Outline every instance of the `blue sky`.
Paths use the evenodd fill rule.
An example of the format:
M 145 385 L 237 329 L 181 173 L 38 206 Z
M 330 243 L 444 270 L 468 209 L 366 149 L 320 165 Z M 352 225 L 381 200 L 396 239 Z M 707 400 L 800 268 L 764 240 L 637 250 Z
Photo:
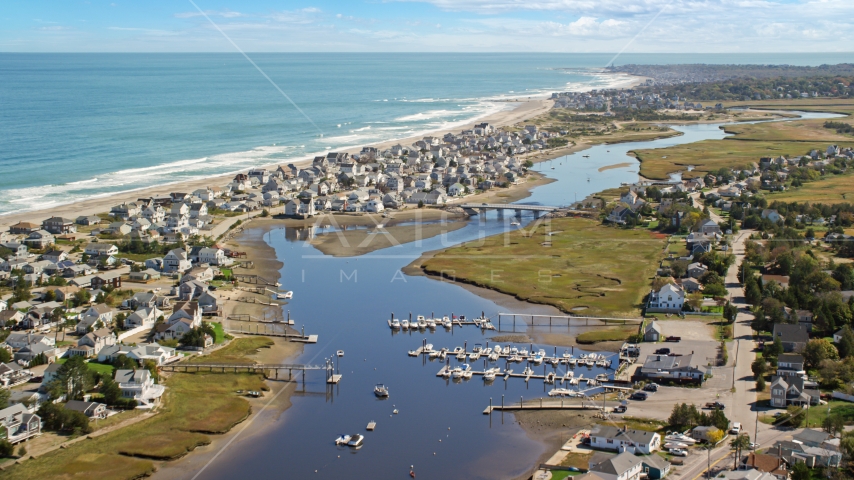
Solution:
M 325 51 L 388 52 L 392 51 L 585 52 L 671 52 L 833 52 L 854 50 L 854 0 L 440 0 L 256 1 L 194 0 L 242 49 L 252 52 L 302 52 Z M 233 51 L 232 45 L 186 0 L 107 1 L 93 0 L 50 1 L 6 0 L 0 13 L 0 52 L 186 52 Z

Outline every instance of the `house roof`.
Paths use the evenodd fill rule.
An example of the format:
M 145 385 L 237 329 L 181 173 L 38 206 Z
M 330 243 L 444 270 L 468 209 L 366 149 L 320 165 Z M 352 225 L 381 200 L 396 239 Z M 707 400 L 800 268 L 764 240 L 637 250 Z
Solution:
M 692 367 L 691 362 L 693 355 L 670 356 L 668 355 L 648 355 L 644 363 L 642 369 L 645 370 L 663 370 L 692 369 L 697 367 Z
M 780 354 L 778 357 L 778 363 L 804 363 L 803 356 L 799 354 Z
M 669 462 L 662 457 L 656 454 L 653 454 L 640 457 L 642 462 L 646 466 L 653 467 L 659 470 L 665 470 L 671 466 L 670 462 Z
M 590 461 L 590 470 L 619 476 L 630 470 L 643 462 L 640 458 L 628 452 L 624 452 L 617 455 L 598 453 L 593 456 Z
M 809 429 L 805 429 L 800 433 L 793 435 L 793 439 L 799 441 L 803 443 L 811 443 L 820 444 L 832 436 L 825 432 L 819 430 Z
M 597 436 L 599 437 L 628 440 L 640 444 L 649 444 L 656 434 L 647 431 L 626 429 L 626 430 L 610 426 L 600 426 L 591 431 L 591 436 Z
M 782 342 L 805 343 L 809 340 L 808 330 L 806 326 L 797 324 L 774 324 L 773 335 L 774 338 L 780 337 Z
M 148 380 L 150 373 L 147 369 L 121 369 L 116 371 L 115 376 L 115 381 L 118 383 L 142 383 Z
M 758 454 L 752 451 L 745 459 L 743 462 L 744 464 L 752 467 L 757 470 L 764 472 L 773 472 L 779 470 L 781 466 L 784 466 L 783 459 L 775 455 L 765 454 Z

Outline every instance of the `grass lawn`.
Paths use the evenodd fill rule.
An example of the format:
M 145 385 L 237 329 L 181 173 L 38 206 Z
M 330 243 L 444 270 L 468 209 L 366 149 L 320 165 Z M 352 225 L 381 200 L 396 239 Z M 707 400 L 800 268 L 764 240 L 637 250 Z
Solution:
M 425 261 L 422 266 L 425 272 L 500 291 L 529 302 L 553 305 L 565 312 L 583 315 L 622 316 L 638 314 L 641 301 L 649 288 L 649 282 L 663 256 L 665 237 L 642 230 L 627 230 L 602 226 L 596 221 L 577 218 L 560 218 L 542 222 L 531 229 L 520 229 L 448 249 Z M 551 240 L 551 246 L 542 246 L 545 240 Z
M 603 421 L 604 424 L 621 427 L 626 427 L 629 429 L 640 430 L 654 432 L 664 433 L 664 430 L 667 426 L 667 422 L 661 421 L 655 419 L 635 417 L 624 417 L 620 420 L 615 422 L 613 421 Z
M 101 363 L 87 362 L 87 368 L 101 375 L 107 374 L 112 378 L 115 369 L 112 365 L 100 364 Z M 66 358 L 60 358 L 55 362 L 59 364 L 64 364 L 67 360 Z
M 637 333 L 637 328 L 621 328 L 617 329 L 599 329 L 581 333 L 577 337 L 577 342 L 580 344 L 592 344 L 605 341 L 625 341 L 632 335 Z
M 46 478 L 116 480 L 125 480 L 150 475 L 154 470 L 154 464 L 147 458 L 166 459 L 177 458 L 199 446 L 209 444 L 210 440 L 207 434 L 225 432 L 244 419 L 250 412 L 250 405 L 246 400 L 236 394 L 236 390 L 263 390 L 265 386 L 261 375 L 242 374 L 174 373 L 165 381 L 167 388 L 160 414 L 119 430 L 57 450 L 26 462 L 0 471 L 0 479 L 39 480 Z
M 854 403 L 838 400 L 830 400 L 827 405 L 822 405 L 812 406 L 809 410 L 807 420 L 811 426 L 820 428 L 823 421 L 828 416 L 828 412 L 833 415 L 839 414 L 843 416 L 846 425 L 850 425 L 854 424 Z
M 825 119 L 797 120 L 768 123 L 744 124 L 735 124 L 724 126 L 724 132 L 736 134 L 739 140 L 797 141 L 811 142 L 815 141 L 838 142 L 850 141 L 854 137 L 850 135 L 838 134 L 835 129 L 824 128 Z M 832 119 L 839 122 L 850 123 L 849 118 Z
M 214 331 L 215 335 L 214 343 L 221 344 L 225 339 L 225 332 L 221 323 L 217 322 L 211 322 L 210 324 Z
M 589 461 L 592 456 L 592 453 L 580 453 L 570 452 L 560 464 L 561 466 L 570 467 L 575 467 L 583 470 L 587 470 L 589 466 Z
M 847 174 L 828 176 L 822 179 L 804 184 L 800 187 L 795 187 L 783 192 L 766 193 L 765 198 L 770 202 L 776 201 L 791 202 L 805 202 L 830 204 L 850 202 L 854 202 L 854 176 Z
M 273 343 L 272 339 L 265 337 L 251 337 L 237 339 L 224 347 L 214 351 L 208 355 L 190 357 L 187 361 L 190 363 L 204 363 L 233 364 L 237 365 L 244 364 L 251 364 L 255 361 L 245 357 L 255 354 L 261 348 L 269 348 Z

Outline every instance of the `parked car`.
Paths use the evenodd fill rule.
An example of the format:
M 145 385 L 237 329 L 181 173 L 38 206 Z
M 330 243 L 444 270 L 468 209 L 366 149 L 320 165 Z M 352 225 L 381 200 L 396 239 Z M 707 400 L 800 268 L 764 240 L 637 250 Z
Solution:
M 649 395 L 645 392 L 641 391 L 637 392 L 634 392 L 630 397 L 630 399 L 635 400 L 640 400 L 642 401 L 647 399 Z
M 684 449 L 678 448 L 674 448 L 669 450 L 669 453 L 676 456 L 683 456 L 683 457 L 688 455 L 688 452 Z
M 723 410 L 725 409 L 725 405 L 720 402 L 716 401 L 714 402 L 709 402 L 705 404 L 704 408 L 711 409 L 716 409 Z
M 620 405 L 616 407 L 613 410 L 614 413 L 623 413 L 627 411 L 627 406 L 625 405 Z
M 758 448 L 759 448 L 760 444 L 751 442 L 749 444 L 749 448 L 754 450 Z
M 655 350 L 654 354 L 666 355 L 670 353 L 672 351 L 668 348 L 660 348 L 656 350 Z
M 655 383 L 650 383 L 646 385 L 643 388 L 644 391 L 653 392 L 657 392 L 659 387 L 659 385 Z

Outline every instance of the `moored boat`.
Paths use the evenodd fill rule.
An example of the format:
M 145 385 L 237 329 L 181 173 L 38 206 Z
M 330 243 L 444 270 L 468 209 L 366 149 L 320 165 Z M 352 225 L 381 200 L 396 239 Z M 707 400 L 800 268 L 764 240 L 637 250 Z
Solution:
M 374 392 L 377 397 L 381 398 L 385 398 L 389 396 L 389 392 L 387 387 L 386 387 L 382 384 L 377 384 L 374 389 Z

